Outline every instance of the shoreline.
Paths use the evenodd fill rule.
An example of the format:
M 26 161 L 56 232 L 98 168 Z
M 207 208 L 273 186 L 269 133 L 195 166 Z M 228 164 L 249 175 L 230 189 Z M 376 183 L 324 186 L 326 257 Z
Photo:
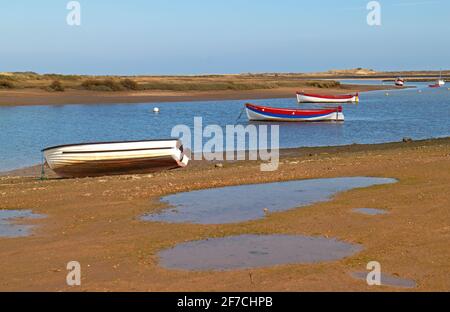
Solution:
M 405 291 L 450 291 L 449 247 L 450 225 L 448 214 L 450 175 L 450 138 L 431 140 L 373 145 L 296 149 L 282 150 L 279 171 L 261 173 L 258 161 L 225 162 L 220 169 L 210 162 L 200 162 L 181 170 L 161 172 L 149 175 L 140 175 L 77 179 L 51 179 L 42 181 L 23 177 L 0 177 L 0 195 L 3 209 L 32 209 L 34 213 L 43 214 L 46 218 L 31 221 L 37 226 L 31 236 L 11 239 L 0 238 L 0 259 L 7 259 L 0 268 L 0 291 L 22 290 L 59 291 L 74 290 L 66 285 L 66 263 L 77 260 L 82 264 L 82 284 L 76 291 L 344 291 L 371 291 L 402 290 L 394 287 L 372 287 L 350 275 L 354 272 L 365 272 L 367 263 L 376 260 L 382 264 L 383 273 L 415 281 L 418 287 Z M 328 201 L 301 208 L 270 214 L 262 219 L 241 223 L 217 225 L 178 224 L 142 221 L 139 216 L 151 212 L 156 212 L 165 206 L 158 199 L 165 195 L 202 189 L 236 185 L 297 180 L 356 176 L 395 178 L 399 183 L 352 190 L 338 194 Z M 363 248 L 359 253 L 343 259 L 324 263 L 283 265 L 261 268 L 220 272 L 195 272 L 165 269 L 159 265 L 158 252 L 184 242 L 237 235 L 242 234 L 280 234 L 335 238 L 350 243 L 360 244 Z M 389 212 L 381 216 L 367 216 L 354 213 L 353 209 L 362 207 L 379 208 Z
M 370 152 L 381 151 L 397 147 L 406 147 L 429 146 L 438 145 L 444 143 L 450 142 L 450 136 L 445 137 L 418 140 L 414 140 L 407 142 L 399 141 L 382 143 L 366 144 L 353 144 L 347 145 L 325 146 L 306 147 L 286 148 L 279 149 L 280 159 L 297 155 L 317 155 L 325 153 L 337 153 L 335 154 L 350 152 Z M 41 176 L 41 164 L 35 164 L 35 165 L 20 167 L 15 169 L 3 171 L 0 170 L 0 177 L 31 177 L 36 178 Z M 222 162 L 225 163 L 235 163 L 241 161 L 232 160 L 230 161 L 226 160 L 224 155 L 224 161 L 192 160 L 192 156 L 189 166 L 183 170 L 186 171 L 191 167 L 197 168 Z M 49 167 L 45 166 L 45 171 L 49 178 L 56 178 L 56 176 Z M 248 162 L 248 160 L 244 160 L 243 162 Z
M 106 92 L 75 90 L 68 90 L 64 92 L 49 92 L 37 89 L 28 89 L 0 90 L 0 107 L 30 106 L 47 105 L 64 105 L 79 104 L 86 105 L 146 103 L 159 103 L 203 101 L 243 100 L 256 99 L 295 98 L 296 91 L 303 91 L 313 93 L 320 93 L 336 95 L 339 94 L 399 89 L 398 87 L 385 85 L 360 85 L 344 84 L 339 88 L 320 88 L 314 87 L 261 89 L 237 91 L 191 91 L 187 92 L 179 91 L 128 91 Z

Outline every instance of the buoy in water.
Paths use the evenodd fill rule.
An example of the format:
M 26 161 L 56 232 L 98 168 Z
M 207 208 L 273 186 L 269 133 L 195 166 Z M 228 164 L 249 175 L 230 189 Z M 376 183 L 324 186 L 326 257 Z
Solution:
M 159 113 L 160 111 L 161 110 L 157 107 L 153 108 L 153 110 L 154 113 Z

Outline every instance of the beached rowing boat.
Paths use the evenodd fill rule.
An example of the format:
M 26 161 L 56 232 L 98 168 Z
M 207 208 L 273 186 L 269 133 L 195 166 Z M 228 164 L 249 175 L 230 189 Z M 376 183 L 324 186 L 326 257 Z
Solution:
M 302 92 L 298 92 L 297 95 L 297 99 L 299 103 L 355 103 L 359 102 L 359 95 L 358 93 L 353 95 L 328 95 L 310 94 Z
M 189 159 L 183 152 L 183 147 L 180 141 L 175 139 L 170 139 L 166 140 L 127 141 L 117 142 L 89 143 L 56 146 L 47 148 L 43 150 L 44 156 L 49 167 L 57 174 L 62 177 L 80 177 L 125 174 L 143 173 L 175 168 L 184 167 L 188 164 Z
M 344 115 L 342 111 L 342 107 L 337 107 L 318 109 L 306 109 L 284 108 L 278 108 L 262 106 L 259 106 L 248 103 L 246 107 L 247 116 L 250 121 L 278 121 L 301 122 L 333 121 L 344 121 Z

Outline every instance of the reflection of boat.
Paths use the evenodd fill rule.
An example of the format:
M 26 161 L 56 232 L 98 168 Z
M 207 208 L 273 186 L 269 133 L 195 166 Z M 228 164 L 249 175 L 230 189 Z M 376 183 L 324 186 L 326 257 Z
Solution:
M 354 95 L 328 95 L 310 94 L 302 92 L 298 92 L 297 95 L 297 99 L 299 103 L 348 103 L 359 102 L 359 95 L 358 93 Z
M 259 106 L 248 103 L 246 106 L 247 115 L 249 120 L 254 121 L 284 121 L 295 122 L 330 121 L 344 121 L 344 115 L 342 111 L 342 107 L 338 107 L 318 109 L 306 109 L 284 108 L 278 108 L 262 106 Z
M 151 172 L 166 169 L 171 169 L 186 166 L 189 160 L 184 154 L 182 145 L 180 141 L 175 139 L 162 140 L 134 141 L 76 144 L 51 147 L 43 150 L 45 158 L 50 168 L 57 174 L 62 177 L 80 177 Z
M 403 87 L 405 82 L 404 79 L 403 79 L 399 77 L 399 79 L 398 77 L 395 81 L 395 85 L 401 87 Z

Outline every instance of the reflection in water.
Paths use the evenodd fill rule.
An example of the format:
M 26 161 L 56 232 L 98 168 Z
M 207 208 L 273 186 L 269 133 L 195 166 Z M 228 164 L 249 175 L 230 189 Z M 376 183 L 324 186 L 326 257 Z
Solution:
M 383 274 L 381 274 L 381 284 L 384 286 L 388 286 L 400 288 L 414 288 L 417 286 L 416 285 L 415 281 L 407 279 L 403 279 L 401 278 Z M 364 272 L 357 272 L 351 274 L 354 278 L 366 281 L 368 273 Z
M 31 210 L 0 210 L 0 237 L 5 237 L 10 238 L 28 236 L 34 227 L 33 225 L 20 224 L 14 223 L 23 219 L 30 219 L 43 218 L 43 215 L 34 214 Z
M 395 183 L 396 179 L 361 177 L 352 177 L 348 178 L 316 179 L 274 183 L 247 185 L 202 190 L 166 196 L 162 198 L 163 202 L 168 204 L 170 208 L 158 213 L 145 215 L 141 218 L 146 221 L 157 221 L 181 223 L 218 224 L 240 222 L 263 218 L 266 212 L 276 212 L 309 205 L 318 202 L 328 200 L 337 193 L 353 189 L 379 185 Z
M 190 242 L 178 245 L 174 248 L 162 251 L 159 254 L 161 264 L 164 268 L 190 270 L 227 270 L 274 266 L 274 265 L 312 263 L 338 260 L 352 255 L 360 251 L 363 247 L 339 241 L 320 237 L 297 236 L 291 235 L 242 235 L 229 237 Z
M 362 214 L 371 215 L 380 215 L 387 214 L 387 211 L 379 209 L 369 208 L 356 208 L 358 209 L 354 209 L 354 211 Z

